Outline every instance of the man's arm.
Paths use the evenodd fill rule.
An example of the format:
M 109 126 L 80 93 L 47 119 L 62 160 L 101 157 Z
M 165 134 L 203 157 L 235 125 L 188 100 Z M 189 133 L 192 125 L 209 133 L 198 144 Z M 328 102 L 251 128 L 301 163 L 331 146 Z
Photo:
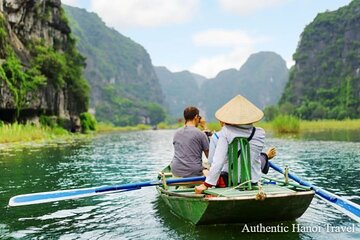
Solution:
M 209 152 L 209 150 L 204 150 L 204 155 L 205 153 L 206 158 L 208 158 Z
M 201 140 L 200 138 L 201 143 L 201 147 L 206 157 L 207 158 L 208 158 L 209 152 L 209 142 L 208 138 L 205 133 L 201 133 Z

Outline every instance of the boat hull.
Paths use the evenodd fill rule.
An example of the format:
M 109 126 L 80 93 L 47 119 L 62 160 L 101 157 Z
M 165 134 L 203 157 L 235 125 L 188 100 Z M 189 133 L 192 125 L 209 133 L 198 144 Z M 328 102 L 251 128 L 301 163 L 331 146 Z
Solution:
M 173 213 L 192 223 L 197 225 L 208 224 L 221 224 L 246 223 L 267 222 L 276 221 L 293 220 L 300 217 L 306 210 L 310 204 L 314 195 L 314 191 L 306 191 L 283 194 L 270 194 L 263 200 L 256 200 L 255 195 L 251 196 L 229 197 L 208 197 L 181 196 L 181 194 L 175 195 L 171 192 L 166 190 L 158 186 L 158 190 L 165 203 L 169 206 Z

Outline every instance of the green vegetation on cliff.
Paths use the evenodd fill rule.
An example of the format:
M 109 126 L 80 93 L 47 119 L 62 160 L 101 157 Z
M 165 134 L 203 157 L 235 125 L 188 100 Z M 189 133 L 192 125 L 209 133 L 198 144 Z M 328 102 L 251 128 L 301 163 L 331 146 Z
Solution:
M 360 37 L 358 29 L 360 28 L 360 0 L 354 0 L 347 6 L 341 8 L 336 11 L 318 14 L 314 21 L 307 26 L 301 36 L 301 40 L 293 57 L 296 62 L 295 66 L 290 70 L 290 78 L 280 102 L 280 112 L 294 114 L 304 119 L 335 119 L 356 118 L 360 118 L 360 98 L 359 94 L 360 90 Z
M 24 70 L 20 60 L 16 55 L 12 48 L 8 42 L 8 35 L 6 30 L 5 21 L 3 16 L 0 12 L 0 46 L 1 50 L 0 54 L 0 58 L 5 60 L 0 66 L 0 81 L 2 81 L 6 84 L 12 95 L 15 107 L 16 107 L 16 118 L 18 117 L 21 109 L 25 107 L 27 101 L 26 96 L 32 91 L 36 91 L 39 87 L 44 85 L 46 79 L 39 70 L 37 65 L 31 67 L 25 70 Z
M 67 20 L 62 9 L 60 0 L 47 1 L 43 0 L 35 1 L 30 4 L 25 0 L 18 0 L 16 5 L 8 4 L 0 14 L 0 88 L 1 92 L 0 99 L 0 120 L 8 122 L 25 122 L 29 120 L 36 122 L 40 115 L 51 115 L 61 118 L 65 118 L 74 126 L 80 113 L 87 111 L 89 100 L 89 85 L 83 76 L 85 61 L 76 48 L 75 41 L 70 34 L 70 30 L 67 24 Z
M 80 103 L 77 108 L 79 113 L 87 110 L 89 101 L 90 90 L 89 85 L 83 76 L 83 70 L 85 66 L 85 59 L 76 49 L 75 41 L 70 38 L 70 43 L 65 52 L 55 51 L 53 47 L 48 47 L 41 43 L 33 44 L 31 48 L 31 52 L 33 56 L 33 60 L 31 62 L 32 68 L 38 70 L 58 89 L 68 87 L 70 92 L 72 92 L 75 100 L 73 104 Z
M 162 106 L 164 99 L 158 80 L 153 68 L 149 55 L 143 47 L 113 29 L 107 27 L 95 13 L 90 13 L 83 9 L 67 6 L 63 7 L 70 20 L 70 25 L 73 33 L 76 37 L 78 41 L 78 49 L 86 58 L 87 66 L 85 70 L 85 74 L 92 88 L 91 97 L 91 107 L 95 109 L 97 121 L 111 122 L 117 126 L 134 125 L 141 123 L 156 124 L 165 119 L 165 112 Z

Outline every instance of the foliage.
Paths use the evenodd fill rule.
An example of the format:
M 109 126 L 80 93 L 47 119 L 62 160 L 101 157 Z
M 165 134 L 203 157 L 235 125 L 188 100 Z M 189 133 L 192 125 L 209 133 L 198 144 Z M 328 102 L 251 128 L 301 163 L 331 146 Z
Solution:
M 118 127 L 114 126 L 112 123 L 108 122 L 98 122 L 96 126 L 96 131 L 99 132 L 104 132 L 117 131 L 118 129 Z
M 81 131 L 84 133 L 88 133 L 90 131 L 95 131 L 96 129 L 96 125 L 97 123 L 95 117 L 91 114 L 87 112 L 83 112 L 85 113 L 81 113 L 79 117 L 80 117 Z
M 274 130 L 278 133 L 299 133 L 300 129 L 300 119 L 299 119 L 296 117 L 288 115 L 278 115 L 272 122 L 272 126 Z
M 346 119 L 342 120 L 327 120 L 307 121 L 301 121 L 300 126 L 301 130 L 310 131 L 319 131 L 333 129 L 351 130 L 360 129 L 360 119 Z
M 164 122 L 161 122 L 157 124 L 157 129 L 166 129 L 170 128 L 168 124 Z
M 157 129 L 175 129 L 179 128 L 183 126 L 183 123 L 180 123 L 170 124 L 167 122 L 161 122 L 156 125 Z
M 16 108 L 16 117 L 18 117 L 21 109 L 25 107 L 28 101 L 28 95 L 36 91 L 40 86 L 44 86 L 46 83 L 45 78 L 39 71 L 36 66 L 24 71 L 20 61 L 15 54 L 11 48 L 7 48 L 7 56 L 5 61 L 0 67 L 0 79 L 4 81 L 11 92 L 12 93 Z
M 53 129 L 58 128 L 66 129 L 67 130 L 71 130 L 72 124 L 70 120 L 70 119 L 60 117 L 56 116 L 41 115 L 39 118 L 39 122 L 42 127 L 48 127 Z
M 275 117 L 279 115 L 279 107 L 275 105 L 272 105 L 267 107 L 263 110 L 264 112 L 264 116 L 266 121 L 271 121 L 276 118 Z
M 32 67 L 38 69 L 43 73 L 49 81 L 51 83 L 58 89 L 62 88 L 66 86 L 75 98 L 71 100 L 78 102 L 76 109 L 79 112 L 87 110 L 88 106 L 90 89 L 89 85 L 82 75 L 82 71 L 85 65 L 85 58 L 79 54 L 75 47 L 75 42 L 70 37 L 68 45 L 65 52 L 54 51 L 56 50 L 52 47 L 48 47 L 43 44 L 44 43 L 38 42 L 31 44 L 32 54 L 34 57 L 31 62 Z
M 264 109 L 264 120 L 267 121 L 273 121 L 277 116 L 282 115 L 296 115 L 296 109 L 294 105 L 289 102 L 286 102 L 279 105 L 273 105 L 269 106 Z
M 78 51 L 76 48 L 75 41 L 74 39 L 70 38 L 70 43 L 65 52 L 66 66 L 66 74 L 64 79 L 67 84 L 70 91 L 74 96 L 73 101 L 78 103 L 78 106 L 76 108 L 77 112 L 79 113 L 87 110 L 89 106 L 90 88 L 89 84 L 83 75 L 83 70 L 86 66 L 85 59 Z
M 140 124 L 132 126 L 122 126 L 124 127 L 115 126 L 111 123 L 104 122 L 100 122 L 97 124 L 96 131 L 97 133 L 112 131 L 135 131 L 150 130 L 151 128 L 151 126 L 143 124 Z
M 59 88 L 64 87 L 65 83 L 65 77 L 67 73 L 66 64 L 66 59 L 64 53 L 57 52 L 53 49 L 39 44 L 32 47 L 32 54 L 34 55 L 34 59 L 32 61 L 32 65 L 39 69 L 47 78 L 51 80 L 54 85 Z
M 71 136 L 68 131 L 64 130 L 65 129 L 55 127 L 55 128 L 42 127 L 40 128 L 28 123 L 22 124 L 15 123 L 13 124 L 5 124 L 2 126 L 0 126 L 0 143 L 21 142 L 41 140 L 45 140 L 56 139 L 60 137 L 67 138 Z
M 137 127 L 139 130 L 149 130 L 150 128 L 150 126 L 148 125 L 142 124 L 138 124 Z
M 41 125 L 41 126 L 46 127 L 48 127 L 53 128 L 57 126 L 56 117 L 55 118 L 50 116 L 42 115 L 39 117 L 39 121 Z
M 7 43 L 7 32 L 5 24 L 5 20 L 1 12 L 0 15 L 0 58 L 4 58 L 6 55 L 6 53 L 5 52 L 8 44 Z
M 151 125 L 155 125 L 163 121 L 166 117 L 166 115 L 165 111 L 162 107 L 157 104 L 154 103 L 150 103 L 145 105 L 147 111 L 150 119 L 150 123 Z
M 221 126 L 219 122 L 209 122 L 211 123 L 207 123 L 207 126 L 209 130 L 215 131 L 219 131 L 221 128 Z

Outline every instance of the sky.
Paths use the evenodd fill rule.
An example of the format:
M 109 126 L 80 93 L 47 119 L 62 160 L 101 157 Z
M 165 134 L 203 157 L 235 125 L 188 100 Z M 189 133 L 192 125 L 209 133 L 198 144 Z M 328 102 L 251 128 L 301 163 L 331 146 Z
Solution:
M 262 51 L 272 51 L 280 55 L 286 62 L 288 67 L 293 65 L 292 55 L 295 51 L 302 32 L 307 25 L 312 22 L 318 13 L 335 10 L 350 3 L 350 0 L 62 0 L 63 4 L 84 8 L 99 15 L 108 27 L 112 27 L 122 34 L 130 38 L 144 47 L 150 55 L 154 66 L 164 66 L 174 72 L 186 70 L 211 78 L 216 76 L 220 71 L 232 68 L 239 69 L 250 55 Z

